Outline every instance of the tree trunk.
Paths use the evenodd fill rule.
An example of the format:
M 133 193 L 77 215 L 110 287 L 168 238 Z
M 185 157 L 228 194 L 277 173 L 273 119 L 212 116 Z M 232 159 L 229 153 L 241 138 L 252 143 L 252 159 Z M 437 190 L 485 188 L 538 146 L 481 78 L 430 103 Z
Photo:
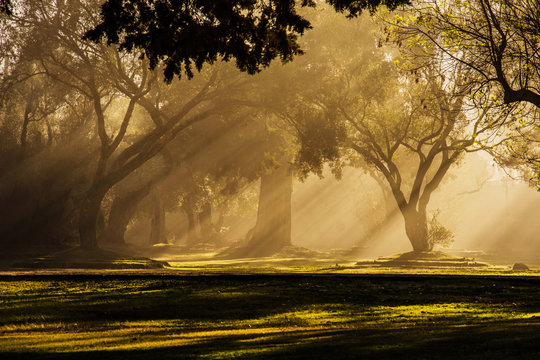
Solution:
M 428 240 L 428 232 L 426 210 L 424 209 L 416 210 L 415 208 L 408 206 L 402 212 L 405 222 L 406 233 L 413 247 L 413 251 L 417 252 L 430 251 L 432 250 Z
M 53 143 L 53 130 L 51 125 L 47 118 L 45 119 L 47 130 L 47 147 L 51 147 Z
M 202 211 L 199 215 L 199 222 L 201 233 L 202 238 L 206 241 L 210 240 L 216 235 L 216 231 L 214 225 L 212 221 L 212 206 L 210 202 L 205 202 L 202 207 Z
M 82 202 L 79 217 L 79 224 L 80 246 L 85 249 L 98 249 L 97 236 L 97 222 L 100 210 L 101 203 L 108 189 L 104 190 L 98 187 L 94 186 L 87 192 L 86 196 Z
M 186 236 L 186 242 L 188 246 L 194 245 L 200 242 L 200 238 L 198 234 L 197 227 L 199 222 L 198 219 L 198 214 L 194 211 L 192 203 L 190 199 L 186 197 L 182 206 L 182 209 L 185 213 L 187 218 L 188 224 L 187 232 L 185 238 Z
M 107 226 L 105 230 L 105 235 L 104 237 L 108 243 L 119 244 L 125 244 L 125 234 L 128 225 L 135 213 L 139 204 L 149 193 L 152 187 L 152 183 L 149 183 L 140 189 L 122 194 L 115 198 L 112 204 Z
M 153 200 L 153 204 L 150 235 L 149 241 L 150 245 L 158 244 L 162 243 L 166 243 L 165 226 L 165 210 L 163 202 L 160 195 L 156 193 L 152 196 Z
M 291 206 L 292 184 L 292 172 L 290 166 L 280 166 L 272 172 L 261 177 L 261 181 L 258 210 L 257 221 L 243 255 L 246 256 L 266 256 L 274 254 L 282 249 L 283 247 L 291 245 Z
M 25 158 L 26 154 L 28 135 L 28 128 L 30 121 L 30 104 L 31 103 L 27 102 L 25 108 L 22 127 L 21 129 L 20 140 L 20 148 L 19 157 L 21 160 Z

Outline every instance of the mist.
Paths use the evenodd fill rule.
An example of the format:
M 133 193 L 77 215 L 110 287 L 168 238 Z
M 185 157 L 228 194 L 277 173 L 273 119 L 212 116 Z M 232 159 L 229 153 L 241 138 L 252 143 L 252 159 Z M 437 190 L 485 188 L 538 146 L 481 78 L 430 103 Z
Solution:
M 324 359 L 536 359 L 540 353 L 540 221 L 540 0 L 301 0 L 0 0 L 0 359 Z
M 431 211 L 440 210 L 439 220 L 454 234 L 455 239 L 450 246 L 437 248 L 458 256 L 482 259 L 496 265 L 506 265 L 520 261 L 538 267 L 537 255 L 540 250 L 540 241 L 537 235 L 540 229 L 536 219 L 540 202 L 540 194 L 524 180 L 513 178 L 500 168 L 488 156 L 468 155 L 457 168 L 448 175 L 448 179 L 434 195 L 430 205 Z M 391 203 L 386 210 L 384 196 L 376 181 L 362 170 L 347 169 L 339 181 L 328 171 L 323 179 L 312 175 L 304 182 L 295 183 L 292 199 L 293 217 L 293 244 L 322 251 L 350 252 L 360 259 L 369 259 L 410 251 L 402 219 L 395 204 Z M 380 224 L 387 213 L 389 218 Z
M 98 4 L 49 4 L 36 0 L 24 4 L 2 23 L 8 33 L 21 35 L 4 41 L 7 55 L 2 60 L 1 152 L 1 246 L 12 255 L 29 256 L 73 249 L 100 250 L 160 259 L 230 259 L 303 257 L 306 261 L 319 259 L 357 261 L 382 258 L 405 253 L 445 252 L 457 257 L 482 260 L 494 265 L 537 264 L 538 242 L 535 215 L 540 200 L 533 181 L 538 172 L 532 159 L 537 110 L 531 104 L 504 106 L 493 96 L 479 98 L 471 69 L 453 64 L 448 54 L 408 37 L 413 29 L 388 28 L 392 15 L 385 11 L 348 19 L 324 6 L 300 9 L 314 27 L 297 40 L 304 53 L 282 62 L 272 62 L 254 72 L 230 61 L 206 61 L 194 73 L 188 63 L 172 72 L 170 62 L 151 64 L 149 52 L 119 50 L 86 32 L 95 25 Z M 55 15 L 57 24 L 43 20 Z

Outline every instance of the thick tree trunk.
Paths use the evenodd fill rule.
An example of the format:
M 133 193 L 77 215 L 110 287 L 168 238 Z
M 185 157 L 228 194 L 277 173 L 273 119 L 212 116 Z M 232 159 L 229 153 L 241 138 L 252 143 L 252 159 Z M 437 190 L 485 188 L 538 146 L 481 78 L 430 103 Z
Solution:
M 428 251 L 432 250 L 428 240 L 428 232 L 426 210 L 424 209 L 417 210 L 417 209 L 410 207 L 406 207 L 402 213 L 405 221 L 405 225 L 406 233 L 413 247 L 413 251 L 417 252 Z
M 280 251 L 283 247 L 291 245 L 291 206 L 292 184 L 292 172 L 289 166 L 281 166 L 270 173 L 261 177 L 261 181 L 258 210 L 257 221 L 243 255 L 246 256 L 268 256 Z
M 199 215 L 199 222 L 201 233 L 202 238 L 206 241 L 210 240 L 216 235 L 216 231 L 212 219 L 212 206 L 210 202 L 205 202 L 202 207 L 202 211 Z
M 98 248 L 97 235 L 97 224 L 101 203 L 107 191 L 107 190 L 94 186 L 87 192 L 86 196 L 82 202 L 79 217 L 79 224 L 80 246 L 85 249 L 94 249 Z
M 152 213 L 151 225 L 150 236 L 149 241 L 150 245 L 158 244 L 162 243 L 166 243 L 165 226 L 165 210 L 163 202 L 160 195 L 156 193 L 152 196 L 153 200 Z
M 198 215 L 193 209 L 191 202 L 185 199 L 183 204 L 182 209 L 186 215 L 188 224 L 186 235 L 186 243 L 190 246 L 194 245 L 200 242 L 200 236 L 198 235 L 198 231 L 197 227 L 199 222 Z
M 125 244 L 125 234 L 128 225 L 135 213 L 139 204 L 148 194 L 152 188 L 152 184 L 150 183 L 140 189 L 122 194 L 115 198 L 112 204 L 107 226 L 105 230 L 105 239 L 108 243 L 117 244 Z

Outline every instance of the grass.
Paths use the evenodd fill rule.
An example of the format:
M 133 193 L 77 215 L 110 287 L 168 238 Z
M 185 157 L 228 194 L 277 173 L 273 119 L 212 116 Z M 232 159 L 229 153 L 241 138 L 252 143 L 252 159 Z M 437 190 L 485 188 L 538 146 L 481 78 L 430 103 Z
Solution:
M 138 274 L 134 275 L 72 275 L 0 276 L 0 359 L 148 359 L 361 359 L 499 359 L 540 359 L 540 277 L 463 276 L 363 275 L 328 274 L 172 276 Z

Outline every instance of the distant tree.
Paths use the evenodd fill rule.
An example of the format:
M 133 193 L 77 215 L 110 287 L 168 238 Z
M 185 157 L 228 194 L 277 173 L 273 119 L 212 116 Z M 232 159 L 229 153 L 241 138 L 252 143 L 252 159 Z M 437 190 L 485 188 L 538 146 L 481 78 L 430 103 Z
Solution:
M 38 152 L 40 147 L 52 145 L 54 140 L 54 116 L 65 103 L 65 98 L 70 95 L 70 90 L 59 83 L 54 82 L 44 74 L 35 70 L 39 65 L 35 63 L 29 63 L 22 62 L 13 71 L 16 77 L 26 77 L 25 81 L 18 81 L 8 77 L 3 79 L 4 84 L 8 83 L 9 92 L 4 95 L 4 105 L 10 107 L 8 118 L 13 116 L 20 117 L 19 153 L 15 160 L 21 161 L 28 155 L 32 153 L 30 148 L 34 148 L 33 154 Z M 15 121 L 14 118 L 7 121 Z
M 16 10 L 11 17 L 2 16 L 0 20 L 1 32 L 0 61 L 1 65 L 0 76 L 0 174 L 0 203 L 4 204 L 0 211 L 0 235 L 2 245 L 26 248 L 56 246 L 76 243 L 76 222 L 80 197 L 87 185 L 88 174 L 86 170 L 95 148 L 88 138 L 91 128 L 91 113 L 88 102 L 72 89 L 46 75 L 34 52 L 37 48 L 50 50 L 51 43 L 47 42 L 36 44 L 33 40 L 37 32 L 35 28 L 20 26 L 19 17 L 20 13 Z M 23 6 L 22 2 L 16 2 L 16 6 Z

